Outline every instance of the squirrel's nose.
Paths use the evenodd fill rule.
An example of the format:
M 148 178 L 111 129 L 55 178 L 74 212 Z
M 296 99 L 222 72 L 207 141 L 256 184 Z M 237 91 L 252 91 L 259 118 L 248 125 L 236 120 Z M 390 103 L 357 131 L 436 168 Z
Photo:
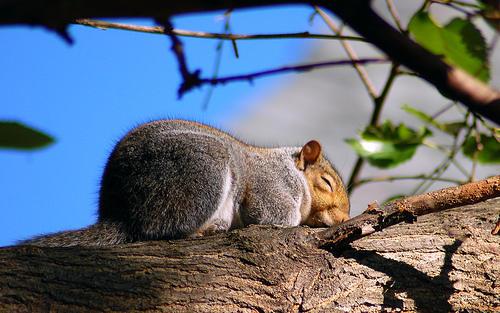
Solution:
M 339 223 L 341 223 L 345 222 L 350 219 L 348 214 L 343 214 L 340 216 Z

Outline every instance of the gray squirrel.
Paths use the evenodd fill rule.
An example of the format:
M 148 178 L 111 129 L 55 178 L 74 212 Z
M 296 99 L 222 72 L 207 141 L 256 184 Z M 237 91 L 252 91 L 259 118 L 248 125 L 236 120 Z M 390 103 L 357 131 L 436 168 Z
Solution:
M 319 143 L 313 140 L 300 147 L 261 148 L 249 145 L 219 130 L 203 124 L 182 120 L 158 120 L 141 125 L 132 130 L 118 142 L 108 159 L 102 178 L 99 199 L 98 220 L 95 224 L 83 229 L 40 236 L 20 243 L 22 244 L 44 246 L 101 246 L 140 241 L 185 238 L 238 228 L 251 224 L 272 224 L 288 226 L 307 225 L 314 227 L 332 226 L 348 219 L 349 215 L 349 201 L 343 184 L 335 169 L 323 155 Z

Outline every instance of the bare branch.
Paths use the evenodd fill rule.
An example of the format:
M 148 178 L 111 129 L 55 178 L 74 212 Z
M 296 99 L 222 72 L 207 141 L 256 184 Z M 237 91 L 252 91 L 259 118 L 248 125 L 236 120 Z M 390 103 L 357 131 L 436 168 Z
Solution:
M 178 62 L 181 75 L 183 80 L 178 90 L 179 99 L 184 93 L 194 88 L 206 84 L 213 85 L 225 84 L 230 82 L 246 80 L 252 82 L 253 79 L 269 75 L 270 75 L 295 71 L 300 72 L 308 71 L 317 68 L 322 67 L 344 65 L 350 65 L 372 63 L 384 63 L 388 61 L 381 58 L 374 58 L 355 60 L 343 60 L 317 63 L 294 66 L 287 66 L 269 70 L 247 74 L 223 77 L 200 78 L 200 71 L 198 70 L 193 73 L 189 72 L 183 50 L 182 43 L 172 31 L 174 29 L 170 22 L 166 22 L 164 27 L 167 35 L 172 39 L 172 50 Z
M 360 179 L 354 183 L 354 186 L 357 186 L 368 183 L 381 182 L 390 182 L 400 180 L 432 180 L 437 181 L 448 182 L 457 184 L 461 184 L 464 182 L 459 180 L 455 179 L 439 177 L 434 177 L 423 175 L 404 175 L 400 176 L 388 176 L 372 177 Z
M 219 39 L 217 43 L 216 50 L 216 54 L 214 62 L 214 65 L 212 73 L 212 78 L 214 79 L 218 77 L 220 68 L 222 61 L 222 57 L 224 44 L 224 40 Z M 207 91 L 202 105 L 202 109 L 205 110 L 207 109 L 213 93 L 216 86 L 212 84 Z M 230 19 L 232 11 L 229 10 L 224 13 L 224 25 L 223 30 L 225 34 L 231 32 L 230 25 Z M 238 51 L 236 46 L 235 41 L 232 41 L 233 45 L 233 49 L 235 53 L 236 58 L 238 58 Z
M 173 2 L 167 1 L 149 0 L 140 2 L 125 0 L 88 0 L 54 1 L 45 0 L 33 1 L 0 1 L 0 25 L 13 24 L 39 25 L 54 29 L 54 25 L 61 27 L 79 18 L 122 17 L 155 17 L 161 12 L 165 17 L 183 13 L 204 12 L 232 8 L 239 8 L 296 3 L 315 4 L 326 8 L 333 12 L 358 33 L 383 51 L 396 62 L 407 67 L 435 86 L 444 94 L 451 99 L 460 101 L 474 111 L 483 115 L 496 123 L 500 125 L 500 93 L 479 81 L 467 73 L 447 64 L 437 56 L 411 40 L 390 25 L 377 14 L 366 0 L 342 0 L 330 1 L 322 0 L 312 1 L 256 0 L 211 1 L 192 1 L 188 0 Z
M 178 97 L 180 98 L 187 91 L 199 85 L 200 77 L 200 71 L 198 70 L 192 73 L 188 69 L 187 64 L 182 43 L 172 31 L 173 27 L 171 23 L 167 20 L 164 24 L 164 29 L 169 30 L 166 34 L 170 37 L 172 44 L 171 48 L 176 58 L 178 63 L 179 71 L 182 77 L 182 82 L 178 90 Z
M 373 99 L 374 104 L 374 108 L 370 120 L 370 125 L 375 126 L 378 124 L 380 117 L 383 105 L 396 78 L 398 74 L 398 70 L 399 66 L 393 63 L 387 79 L 381 92 L 379 96 Z M 347 189 L 349 196 L 355 188 L 357 180 L 365 161 L 362 157 L 358 156 L 358 157 L 349 177 Z
M 500 123 L 500 93 L 461 70 L 447 64 L 438 57 L 411 40 L 391 26 L 378 15 L 362 0 L 339 0 L 332 4 L 326 5 L 355 30 L 385 52 L 390 57 L 397 62 L 407 67 L 438 88 L 443 94 L 452 99 L 457 100 L 468 106 L 473 111 L 478 112 L 496 123 Z
M 447 6 L 459 12 L 464 14 L 469 18 L 479 14 L 479 10 L 480 9 L 476 7 L 476 8 L 478 11 L 469 11 L 465 9 L 463 9 L 461 5 L 457 5 L 453 3 L 453 1 L 434 0 L 430 0 L 430 2 Z
M 391 202 L 382 208 L 372 205 L 362 214 L 344 223 L 321 232 L 314 235 L 314 239 L 317 240 L 317 244 L 337 252 L 341 250 L 350 243 L 361 238 L 396 224 L 403 222 L 413 222 L 418 216 L 475 203 L 500 196 L 500 176 L 495 176 L 484 180 L 455 187 L 452 187 L 419 195 L 409 197 Z
M 357 36 L 346 36 L 323 34 L 318 34 L 306 32 L 292 33 L 260 34 L 247 35 L 243 34 L 220 33 L 216 33 L 184 30 L 180 29 L 172 29 L 170 32 L 178 36 L 199 38 L 204 39 L 212 39 L 229 40 L 233 41 L 238 40 L 254 40 L 277 39 L 312 39 L 347 40 L 367 42 L 364 38 Z M 87 26 L 105 30 L 108 29 L 115 29 L 132 31 L 145 33 L 160 34 L 166 34 L 164 27 L 160 26 L 144 26 L 110 22 L 88 19 L 76 19 L 73 23 L 77 25 Z
M 470 3 L 466 1 L 450 0 L 432 0 L 430 1 L 434 3 L 445 4 L 453 4 L 471 8 L 474 9 L 479 10 L 481 9 L 481 5 L 480 4 Z
M 402 25 L 399 15 L 395 6 L 393 0 L 386 0 L 386 3 L 388 10 L 390 13 L 396 25 L 400 32 L 404 33 L 405 31 L 404 27 Z
M 366 88 L 368 93 L 373 100 L 378 97 L 378 93 L 365 68 L 360 64 L 354 64 L 354 68 L 355 68 L 363 84 Z M 341 35 L 341 29 L 337 27 L 332 18 L 317 6 L 314 6 L 315 11 L 320 15 L 323 20 L 332 31 L 333 32 L 338 35 Z M 357 60 L 359 59 L 356 53 L 353 48 L 347 41 L 341 40 L 341 44 L 343 47 L 346 53 L 351 60 Z
M 337 66 L 359 64 L 381 64 L 391 62 L 387 60 L 382 58 L 365 58 L 367 59 L 349 60 L 341 60 L 325 62 L 307 64 L 294 66 L 286 66 L 268 70 L 247 74 L 215 78 L 203 78 L 199 80 L 199 85 L 204 84 L 209 84 L 213 85 L 224 84 L 231 82 L 238 81 L 247 81 L 252 82 L 255 78 L 259 78 L 265 76 L 284 73 L 291 72 L 303 72 L 308 71 L 319 68 Z

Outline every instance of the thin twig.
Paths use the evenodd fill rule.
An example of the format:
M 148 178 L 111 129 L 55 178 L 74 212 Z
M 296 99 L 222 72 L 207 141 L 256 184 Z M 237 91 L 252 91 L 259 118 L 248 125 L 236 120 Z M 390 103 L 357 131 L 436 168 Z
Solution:
M 366 160 L 359 156 L 358 157 L 352 170 L 348 181 L 347 188 L 348 195 L 351 195 L 353 191 L 358 185 L 357 183 L 359 174 L 361 171 L 364 165 L 365 161 Z
M 452 148 L 451 150 L 447 148 L 442 145 L 436 144 L 428 140 L 423 141 L 423 145 L 428 147 L 432 149 L 435 149 L 439 151 L 444 153 L 447 157 L 452 154 L 452 151 L 452 150 L 456 149 L 456 148 L 454 144 L 452 144 Z M 455 157 L 453 157 L 450 161 L 464 176 L 469 177 L 469 172 L 457 161 Z
M 251 35 L 237 34 L 215 33 L 183 30 L 179 29 L 172 29 L 170 32 L 178 36 L 187 37 L 192 37 L 204 39 L 238 40 L 280 39 L 313 39 L 348 40 L 366 42 L 364 38 L 357 36 L 343 36 L 324 34 L 316 34 L 307 32 L 291 33 L 263 34 L 255 34 Z M 144 26 L 110 22 L 87 19 L 78 19 L 73 22 L 75 24 L 97 28 L 105 30 L 108 29 L 116 29 L 155 34 L 165 34 L 165 29 L 161 26 Z
M 374 111 L 371 120 L 371 125 L 376 125 L 386 94 L 385 94 L 383 98 L 379 98 L 379 95 L 365 68 L 360 65 L 353 65 L 374 104 Z M 353 190 L 357 185 L 356 184 L 357 179 L 365 161 L 362 157 L 358 157 L 351 173 L 347 186 L 348 194 L 351 194 Z M 322 10 L 317 6 L 314 6 L 315 12 L 320 15 L 325 23 L 332 31 L 338 35 L 341 35 L 341 31 L 327 13 Z M 356 60 L 358 57 L 352 46 L 347 42 L 341 39 L 341 44 L 351 60 Z M 392 84 L 392 81 L 385 85 L 385 89 Z M 393 73 L 389 76 L 392 77 Z
M 433 170 L 431 174 L 427 176 L 427 179 L 426 179 L 419 184 L 410 194 L 413 195 L 427 191 L 434 183 L 449 167 L 451 163 L 451 158 L 448 156 Z
M 478 115 L 474 116 L 478 119 L 483 126 L 485 128 L 489 131 L 490 131 L 493 137 L 499 137 L 495 135 L 495 133 L 500 131 L 500 128 L 497 128 L 489 124 L 488 123 L 485 119 Z
M 462 13 L 468 17 L 471 17 L 479 14 L 481 12 L 477 11 L 474 11 L 472 12 L 465 9 L 464 9 L 458 5 L 455 5 L 453 2 L 449 1 L 436 0 L 432 0 L 429 2 L 447 6 L 461 13 Z
M 441 175 L 447 170 L 449 166 L 453 161 L 461 146 L 463 146 L 464 142 L 460 145 L 458 144 L 460 135 L 460 131 L 458 131 L 453 138 L 453 142 L 452 147 L 447 156 L 441 163 L 438 167 L 436 167 L 433 171 L 428 177 L 435 179 Z M 435 182 L 433 181 L 425 180 L 419 184 L 412 192 L 413 195 L 426 190 Z M 464 140 L 471 134 L 472 128 L 469 127 Z M 470 113 L 468 112 L 464 118 L 465 123 L 466 122 Z M 467 176 L 467 172 L 463 173 Z M 461 167 L 456 166 L 461 170 Z M 424 188 L 424 186 L 427 182 L 427 184 Z
M 458 5 L 475 9 L 480 10 L 481 8 L 482 7 L 476 4 L 464 1 L 452 0 L 431 0 L 431 2 L 442 4 L 448 4 L 452 3 Z
M 473 182 L 475 179 L 476 170 L 478 161 L 479 153 L 482 149 L 483 151 L 483 146 L 481 142 L 481 136 L 478 130 L 478 126 L 477 119 L 474 115 L 473 118 L 473 122 L 472 127 L 474 128 L 475 134 L 475 146 L 476 148 L 472 158 L 472 165 L 469 178 L 469 182 Z
M 224 44 L 225 40 L 219 39 L 216 48 L 216 54 L 214 64 L 214 68 L 212 74 L 212 79 L 216 79 L 218 76 L 221 64 Z M 207 109 L 216 85 L 210 85 L 205 96 L 202 107 L 203 111 Z M 226 34 L 230 32 L 230 25 L 229 23 L 232 11 L 229 10 L 223 14 L 225 19 L 224 23 L 223 30 Z
M 407 76 L 416 77 L 422 79 L 422 77 L 418 74 L 414 72 L 400 69 L 398 71 L 398 75 L 403 75 Z
M 365 68 L 360 64 L 354 64 L 354 67 L 358 74 L 362 82 L 371 98 L 374 99 L 379 95 Z M 341 29 L 336 25 L 331 17 L 317 6 L 314 6 L 315 11 L 319 14 L 325 23 L 336 35 L 341 36 Z M 345 40 L 341 40 L 340 42 L 349 58 L 352 60 L 356 60 L 359 59 L 357 54 L 349 43 Z
M 390 13 L 397 27 L 402 33 L 406 33 L 406 31 L 403 27 L 399 15 L 395 6 L 393 2 L 393 0 L 386 0 L 386 3 L 388 10 Z
M 200 75 L 200 71 L 196 70 L 195 72 L 191 73 L 188 68 L 187 63 L 184 52 L 183 45 L 179 38 L 175 34 L 170 31 L 167 31 L 166 34 L 170 37 L 172 44 L 171 48 L 177 60 L 178 64 L 179 71 L 182 77 L 182 82 L 178 90 L 178 97 L 180 98 L 187 91 L 194 87 L 199 85 Z M 171 30 L 174 28 L 170 21 L 166 20 L 167 21 L 163 22 L 165 30 Z M 161 20 L 157 22 L 162 22 Z
M 357 186 L 368 183 L 381 182 L 390 182 L 400 180 L 431 180 L 447 182 L 458 184 L 463 184 L 464 182 L 460 180 L 456 179 L 437 177 L 436 178 L 430 177 L 426 175 L 410 175 L 406 176 L 386 176 L 366 178 L 358 180 L 355 184 L 355 186 Z
M 451 102 L 449 103 L 432 115 L 432 119 L 434 120 L 442 114 L 449 110 L 451 108 L 455 105 L 455 102 Z
M 370 125 L 375 126 L 378 124 L 380 117 L 383 105 L 393 84 L 395 79 L 398 75 L 398 65 L 393 63 L 390 71 L 389 75 L 380 95 L 373 100 L 375 106 L 371 116 Z M 357 180 L 365 161 L 362 157 L 358 157 L 352 171 L 348 181 L 347 187 L 347 191 L 349 196 L 355 188 Z
M 321 5 L 341 19 L 356 32 L 381 50 L 390 58 L 420 75 L 424 79 L 432 84 L 450 99 L 460 101 L 471 109 L 496 123 L 500 123 L 500 92 L 476 79 L 466 72 L 444 62 L 441 58 L 416 43 L 386 22 L 371 6 L 372 2 L 363 0 L 354 1 L 350 0 L 337 0 L 333 1 L 300 1 L 301 3 Z M 69 21 L 90 16 L 97 16 L 105 18 L 138 17 L 173 16 L 186 13 L 220 10 L 231 8 L 245 8 L 298 2 L 275 1 L 271 0 L 267 1 L 178 1 L 174 5 L 169 1 L 150 1 L 146 3 L 135 1 L 121 1 L 91 2 L 82 0 L 62 1 L 48 1 L 39 1 L 24 1 L 0 1 L 0 25 L 21 25 L 44 26 L 54 30 L 54 25 L 66 25 Z
M 395 79 L 398 75 L 398 71 L 399 65 L 395 63 L 393 63 L 391 68 L 386 82 L 379 96 L 374 100 L 375 108 L 372 115 L 370 123 L 372 126 L 376 126 L 379 122 L 382 108 L 384 103 L 393 84 Z
M 455 187 L 446 188 L 428 193 L 414 196 L 407 197 L 401 200 L 396 200 L 391 202 L 380 208 L 376 206 L 371 206 L 362 214 L 346 222 L 317 233 L 313 235 L 313 240 L 316 245 L 337 253 L 340 252 L 351 243 L 361 238 L 382 230 L 393 225 L 404 222 L 412 222 L 416 220 L 416 217 L 461 206 L 473 204 L 500 196 L 500 176 L 495 176 L 484 180 Z
M 245 80 L 251 82 L 256 78 L 259 78 L 265 76 L 290 72 L 304 72 L 319 68 L 325 67 L 346 65 L 361 64 L 381 64 L 389 62 L 388 60 L 381 58 L 366 58 L 368 59 L 350 60 L 341 60 L 308 64 L 301 65 L 295 66 L 286 66 L 268 70 L 247 74 L 223 77 L 220 77 L 216 79 L 209 79 L 203 78 L 199 80 L 199 85 L 204 84 L 211 84 L 213 85 L 224 84 L 235 81 L 243 81 Z

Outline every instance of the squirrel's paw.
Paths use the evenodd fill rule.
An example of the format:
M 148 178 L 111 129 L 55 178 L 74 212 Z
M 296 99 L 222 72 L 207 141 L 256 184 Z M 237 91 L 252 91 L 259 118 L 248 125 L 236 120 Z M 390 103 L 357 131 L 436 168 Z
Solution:
M 192 236 L 193 237 L 197 237 L 214 235 L 223 232 L 227 231 L 229 229 L 229 225 L 226 222 L 222 221 L 214 221 L 213 223 L 206 225 L 205 225 L 196 231 Z

